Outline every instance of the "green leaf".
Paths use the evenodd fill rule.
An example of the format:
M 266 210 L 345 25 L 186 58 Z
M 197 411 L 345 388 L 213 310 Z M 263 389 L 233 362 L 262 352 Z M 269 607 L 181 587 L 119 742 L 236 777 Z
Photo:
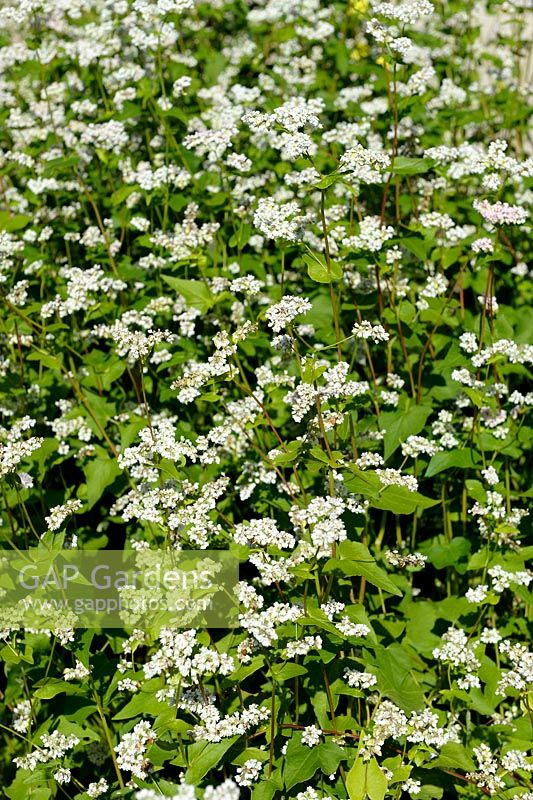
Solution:
M 441 502 L 427 497 L 416 491 L 412 492 L 404 486 L 391 486 L 383 487 L 378 475 L 372 470 L 363 471 L 351 464 L 350 469 L 351 474 L 344 481 L 346 488 L 351 492 L 363 495 L 369 502 L 372 507 L 389 510 L 396 514 L 411 514 L 418 508 L 425 509 L 433 506 Z
M 10 232 L 20 230 L 30 223 L 32 218 L 22 214 L 11 215 L 8 211 L 0 211 L 0 230 Z
M 425 768 L 435 768 L 435 767 L 455 769 L 461 769 L 467 771 L 475 771 L 475 765 L 471 757 L 464 746 L 457 742 L 447 742 L 441 749 L 438 757 L 427 764 Z
M 399 411 L 384 413 L 380 416 L 380 428 L 385 431 L 384 440 L 384 457 L 386 461 L 395 451 L 409 436 L 418 434 L 423 428 L 432 410 L 430 406 L 414 405 L 404 411 Z
M 28 774 L 27 770 L 18 770 L 15 779 L 10 785 L 4 789 L 5 796 L 11 800 L 48 800 L 51 796 L 51 789 L 43 786 L 38 786 L 39 783 L 46 783 L 46 778 L 41 770 L 36 770 Z
M 403 764 L 401 756 L 399 755 L 394 758 L 387 758 L 382 763 L 383 767 L 390 770 L 393 773 L 392 778 L 389 779 L 389 783 L 405 782 L 408 779 L 412 771 L 412 766 L 408 764 Z
M 90 727 L 86 727 L 71 721 L 63 715 L 59 720 L 58 728 L 59 732 L 68 735 L 73 735 L 80 739 L 81 742 L 96 741 L 100 741 L 100 734 L 91 728 Z
M 414 321 L 417 313 L 417 309 L 410 301 L 406 300 L 402 300 L 399 306 L 398 314 L 401 321 L 410 324 Z
M 122 376 L 127 366 L 124 360 L 119 359 L 115 360 L 108 359 L 108 366 L 100 377 L 101 382 L 103 389 L 108 390 L 110 389 L 112 383 Z
M 478 408 L 482 408 L 486 405 L 486 401 L 483 394 L 479 391 L 476 390 L 469 387 L 463 387 L 462 390 L 470 399 L 474 405 Z
M 132 193 L 137 190 L 137 187 L 133 185 L 125 185 L 116 190 L 111 196 L 111 202 L 113 206 L 122 204 L 125 199 Z
M 182 210 L 190 201 L 183 193 L 171 195 L 169 201 L 169 205 L 174 211 L 178 212 Z
M 37 687 L 33 693 L 33 696 L 37 698 L 46 700 L 51 699 L 62 693 L 69 694 L 75 694 L 79 692 L 79 686 L 60 679 L 48 679 L 41 686 L 40 683 L 36 684 Z
M 80 412 L 87 418 L 89 426 L 98 431 L 99 438 L 101 438 L 101 432 L 94 422 L 93 415 L 95 412 L 101 424 L 105 422 L 117 413 L 117 408 L 115 404 L 106 401 L 105 397 L 112 398 L 112 395 L 103 396 L 88 390 L 84 390 L 85 398 L 93 413 L 91 415 L 85 406 L 81 407 Z
M 280 666 L 276 665 L 272 665 L 272 673 L 276 682 L 280 683 L 295 677 L 307 674 L 308 671 L 306 667 L 295 663 L 286 663 Z
M 262 762 L 268 760 L 268 754 L 265 750 L 258 747 L 248 747 L 232 760 L 232 763 L 236 765 L 241 766 L 249 759 L 253 758 L 258 760 Z
M 131 719 L 137 716 L 147 715 L 155 717 L 167 710 L 168 704 L 157 700 L 155 696 L 156 686 L 152 683 L 147 682 L 139 692 L 135 694 L 132 698 L 118 713 L 113 716 L 113 720 L 120 720 Z
M 404 641 L 416 648 L 417 652 L 426 656 L 431 657 L 433 649 L 440 645 L 440 638 L 432 632 L 437 618 L 437 614 L 431 602 L 419 601 L 409 603 L 406 609 L 406 615 L 409 619 L 406 628 L 406 633 Z
M 473 452 L 469 447 L 461 450 L 456 450 L 435 454 L 431 459 L 425 473 L 426 478 L 431 477 L 445 470 L 453 468 L 463 468 L 461 469 L 475 468 L 474 456 Z
M 80 156 L 75 154 L 68 156 L 63 156 L 47 161 L 42 174 L 46 177 L 56 174 L 62 171 L 67 171 L 71 173 L 73 167 L 77 167 L 80 161 Z
M 326 284 L 341 280 L 342 276 L 342 267 L 337 263 L 330 260 L 330 268 L 329 272 L 325 262 L 317 256 L 305 254 L 301 257 L 307 265 L 309 277 L 316 282 Z
M 316 446 L 311 448 L 309 452 L 312 457 L 316 460 L 329 465 L 330 461 L 329 456 L 320 447 Z
M 452 247 L 446 249 L 442 257 L 442 265 L 445 270 L 453 264 L 457 263 L 460 257 L 462 252 L 462 248 L 458 247 Z
M 287 443 L 285 451 L 281 451 L 275 458 L 273 462 L 276 466 L 284 466 L 292 463 L 297 459 L 303 447 L 302 441 L 291 441 Z
M 344 479 L 344 483 L 347 489 L 351 492 L 363 495 L 368 498 L 377 496 L 382 488 L 382 485 L 378 477 L 373 470 L 368 470 L 364 471 L 351 464 L 350 469 L 351 474 Z
M 106 488 L 112 484 L 121 471 L 115 459 L 109 458 L 96 458 L 87 463 L 84 467 L 84 471 L 86 478 L 86 500 L 88 509 L 93 507 L 103 494 Z
M 206 774 L 217 765 L 225 754 L 239 738 L 239 736 L 234 736 L 217 743 L 211 743 L 201 742 L 195 743 L 189 747 L 188 751 L 190 760 L 188 769 L 185 774 L 185 782 L 196 786 Z
M 50 369 L 57 371 L 61 371 L 62 362 L 60 358 L 39 350 L 35 349 L 26 357 L 30 361 L 38 361 Z
M 417 508 L 425 509 L 437 505 L 440 501 L 429 498 L 416 491 L 412 492 L 404 486 L 387 486 L 378 497 L 370 500 L 370 504 L 372 507 L 391 511 L 396 514 L 411 514 L 415 512 Z
M 272 800 L 276 792 L 276 786 L 270 781 L 262 781 L 253 788 L 252 793 L 252 800 Z
M 372 584 L 393 595 L 402 596 L 402 594 L 383 569 L 379 567 L 365 545 L 361 543 L 349 541 L 344 541 L 338 545 L 338 558 L 330 559 L 324 566 L 324 572 L 329 572 L 338 569 L 346 576 L 363 576 Z
M 400 244 L 420 259 L 420 260 L 425 261 L 428 256 L 428 247 L 424 239 L 416 237 L 408 237 L 400 240 Z
M 291 789 L 296 784 L 309 780 L 314 774 L 319 766 L 318 748 L 314 747 L 310 747 L 301 743 L 301 735 L 296 735 L 288 743 L 285 759 L 284 776 L 285 786 L 287 790 Z
M 388 788 L 388 781 L 375 758 L 372 758 L 369 762 L 364 762 L 361 758 L 357 758 L 346 777 L 346 786 L 350 800 L 366 800 L 367 797 L 371 800 L 383 800 Z
M 328 631 L 334 635 L 339 635 L 339 633 L 335 626 L 328 619 L 322 610 L 310 607 L 308 607 L 306 616 L 301 619 L 302 624 L 312 624 L 313 627 Z M 326 571 L 331 571 L 335 569 L 334 566 Z
M 151 763 L 155 766 L 161 766 L 166 762 L 171 760 L 175 755 L 175 744 L 170 742 L 159 739 L 157 743 L 150 746 L 148 753 L 148 757 Z
M 333 742 L 327 742 L 317 746 L 319 766 L 322 772 L 327 775 L 335 774 L 342 759 L 346 757 L 343 748 Z
M 467 489 L 469 497 L 480 503 L 485 503 L 487 498 L 486 491 L 482 483 L 478 480 L 473 479 L 469 479 L 465 481 L 465 485 Z
M 338 180 L 342 179 L 342 177 L 338 172 L 334 172 L 322 177 L 313 187 L 314 188 L 323 190 L 334 184 Z
M 229 241 L 230 247 L 236 247 L 241 250 L 246 244 L 249 240 L 253 232 L 253 228 L 250 224 L 246 223 L 241 226 L 238 232 L 231 237 Z
M 21 658 L 17 651 L 13 649 L 13 647 L 9 645 L 6 645 L 0 649 L 0 662 L 3 662 L 7 664 L 17 664 L 21 662 Z
M 411 672 L 419 660 L 414 652 L 396 642 L 386 647 L 379 646 L 375 650 L 375 656 L 367 656 L 376 668 L 379 690 L 401 708 L 408 713 L 421 710 L 425 704 L 424 693 L 411 674 Z M 423 666 L 423 662 L 419 663 Z
M 341 451 L 335 450 L 331 451 L 331 457 L 319 447 L 314 447 L 309 450 L 309 455 L 315 460 L 328 465 L 335 469 L 341 466 L 343 462 L 343 455 Z
M 264 656 L 257 656 L 248 664 L 243 664 L 232 673 L 232 677 L 235 681 L 242 682 L 246 678 L 253 674 L 263 667 L 264 663 Z
M 181 279 L 173 276 L 161 275 L 162 279 L 173 289 L 179 293 L 184 299 L 187 304 L 196 308 L 205 314 L 211 309 L 215 302 L 215 298 L 212 294 L 209 289 L 202 281 Z
M 412 158 L 399 156 L 395 158 L 390 170 L 393 174 L 404 175 L 411 175 L 424 173 L 429 171 L 435 163 L 433 159 L 427 158 Z
M 464 537 L 456 536 L 451 541 L 447 541 L 442 535 L 430 542 L 422 542 L 420 545 L 420 551 L 427 556 L 431 564 L 437 569 L 441 569 L 448 566 L 457 565 L 463 558 L 469 554 L 472 542 Z

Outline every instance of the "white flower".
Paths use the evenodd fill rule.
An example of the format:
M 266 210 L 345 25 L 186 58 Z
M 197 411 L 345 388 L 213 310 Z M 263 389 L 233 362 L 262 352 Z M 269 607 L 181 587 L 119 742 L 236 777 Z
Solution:
M 487 200 L 480 201 L 476 199 L 473 203 L 474 209 L 486 220 L 494 224 L 524 224 L 528 217 L 527 211 L 522 207 L 499 201 L 491 205 Z
M 56 781 L 60 784 L 65 784 L 70 783 L 71 779 L 71 773 L 70 769 L 61 767 L 55 772 L 53 776 Z
M 367 636 L 370 632 L 370 628 L 366 625 L 352 622 L 348 616 L 344 616 L 341 621 L 335 624 L 335 626 L 340 633 L 344 636 L 362 638 Z
M 76 680 L 81 680 L 90 675 L 91 670 L 85 667 L 79 659 L 75 659 L 76 663 L 74 668 L 66 668 L 63 673 L 63 677 L 65 681 Z
M 364 183 L 378 183 L 383 180 L 382 173 L 391 165 L 391 160 L 389 156 L 383 152 L 365 149 L 362 145 L 356 144 L 354 147 L 348 150 L 341 156 L 340 163 L 340 172 L 348 173 L 353 178 Z
M 53 507 L 50 511 L 50 515 L 44 518 L 47 524 L 48 530 L 53 531 L 59 529 L 67 517 L 79 510 L 83 507 L 83 503 L 80 500 L 74 499 L 66 502 L 65 504 Z
M 493 628 L 489 628 L 485 627 L 482 632 L 480 636 L 480 641 L 487 644 L 495 644 L 501 641 L 501 636 L 497 630 Z
M 384 405 L 388 405 L 392 406 L 397 407 L 399 402 L 400 396 L 398 392 L 381 389 L 379 395 L 381 400 Z
M 367 321 L 363 321 L 363 322 L 355 324 L 352 329 L 353 335 L 357 338 L 366 340 L 370 339 L 375 342 L 387 342 L 391 337 L 381 324 L 374 325 Z
M 481 584 L 474 588 L 470 588 L 466 593 L 465 596 L 469 603 L 476 604 L 483 602 L 486 598 L 488 593 L 488 585 Z
M 258 203 L 253 220 L 255 226 L 267 237 L 271 239 L 280 239 L 293 242 L 301 239 L 308 217 L 302 214 L 297 203 L 293 201 L 288 202 L 282 205 L 270 198 L 261 198 Z
M 435 455 L 441 448 L 440 446 L 421 436 L 410 435 L 407 439 L 401 446 L 402 454 L 405 456 L 410 456 L 416 458 L 418 455 L 423 454 L 431 456 Z
M 275 546 L 281 549 L 293 549 L 295 545 L 296 541 L 293 535 L 279 530 L 274 519 L 269 518 L 251 520 L 249 523 L 240 523 L 236 525 L 233 534 L 235 541 L 239 544 L 258 547 Z
M 484 744 L 473 748 L 473 752 L 478 764 L 479 771 L 472 773 L 467 773 L 466 777 L 481 788 L 487 788 L 490 795 L 492 795 L 505 786 L 505 784 L 501 777 L 496 774 L 498 769 L 498 762 L 488 746 Z
M 452 666 L 459 668 L 464 668 L 468 673 L 472 673 L 480 667 L 480 663 L 472 647 L 470 646 L 468 637 L 464 630 L 451 627 L 440 637 L 443 643 L 441 647 L 433 649 L 433 657 Z
M 310 747 L 314 747 L 316 745 L 320 742 L 321 734 L 321 730 L 314 725 L 312 725 L 304 728 L 301 739 L 302 743 Z
M 175 98 L 179 97 L 186 93 L 192 82 L 192 78 L 188 76 L 182 76 L 182 77 L 174 81 L 172 88 L 172 93 Z
M 28 291 L 29 281 L 25 280 L 22 280 L 17 282 L 6 296 L 6 300 L 15 306 L 22 307 L 26 302 L 28 295 Z
M 402 784 L 402 790 L 406 792 L 412 796 L 415 796 L 419 794 L 421 790 L 421 782 L 410 778 Z
M 328 601 L 327 603 L 320 606 L 321 610 L 325 613 L 329 620 L 332 621 L 335 614 L 339 613 L 344 610 L 345 604 L 341 602 L 337 601 Z
M 96 798 L 107 792 L 109 788 L 107 781 L 102 777 L 99 781 L 90 783 L 87 789 L 87 793 L 90 798 Z
M 151 725 L 146 721 L 141 721 L 135 725 L 131 732 L 124 734 L 120 742 L 114 749 L 117 754 L 117 763 L 120 768 L 130 772 L 136 777 L 143 779 L 147 776 L 147 766 L 144 755 L 148 746 L 156 739 L 156 735 Z
M 519 750 L 509 750 L 502 756 L 501 763 L 503 768 L 509 772 L 513 772 L 517 770 L 523 770 L 529 772 L 533 772 L 533 764 L 527 760 L 528 756 L 526 752 Z
M 212 703 L 206 704 L 202 703 L 197 710 L 204 724 L 194 726 L 192 733 L 196 741 L 219 742 L 223 739 L 238 735 L 243 736 L 252 727 L 268 719 L 270 712 L 265 708 L 252 703 L 241 712 L 237 711 L 225 717 L 221 717 L 220 712 Z
M 457 685 L 459 688 L 467 691 L 472 688 L 481 688 L 481 683 L 479 677 L 472 673 L 467 672 L 464 676 L 457 679 Z
M 299 792 L 296 796 L 296 800 L 321 800 L 319 794 L 315 789 L 311 787 L 306 787 L 305 791 Z M 328 798 L 324 798 L 324 800 L 331 800 Z
M 407 554 L 400 554 L 398 550 L 391 550 L 393 551 L 388 551 L 384 554 L 387 561 L 393 566 L 397 566 L 401 568 L 408 567 L 424 567 L 428 557 L 418 552 Z
M 451 229 L 454 225 L 454 221 L 448 214 L 444 214 L 437 212 L 428 212 L 420 215 L 419 222 L 424 228 L 437 228 L 443 230 Z
M 522 571 L 512 572 L 504 570 L 500 565 L 496 565 L 488 569 L 488 573 L 492 581 L 492 587 L 495 592 L 500 593 L 514 585 L 521 585 L 527 587 L 533 579 L 533 573 L 526 571 Z
M 262 762 L 257 759 L 248 759 L 242 766 L 237 769 L 235 780 L 238 785 L 245 787 L 250 786 L 258 779 L 263 767 Z
M 129 141 L 129 137 L 123 122 L 115 120 L 111 120 L 107 122 L 95 123 L 90 123 L 81 134 L 81 138 L 82 142 L 90 144 L 103 150 L 120 153 Z
M 19 733 L 23 733 L 28 730 L 32 723 L 31 708 L 31 703 L 27 699 L 16 704 L 13 709 L 12 727 Z
M 428 0 L 408 0 L 408 2 L 402 2 L 397 4 L 389 2 L 382 2 L 372 3 L 374 13 L 380 14 L 391 19 L 396 20 L 404 24 L 413 25 L 422 17 L 431 15 L 434 11 L 434 5 Z
M 34 485 L 34 481 L 31 475 L 26 472 L 17 473 L 23 487 L 26 488 L 32 488 Z
M 215 162 L 222 158 L 227 149 L 231 147 L 233 137 L 237 135 L 238 131 L 235 125 L 231 124 L 224 128 L 210 129 L 203 127 L 185 137 L 183 141 L 183 146 L 194 151 L 199 156 L 207 156 L 209 162 Z
M 312 307 L 310 301 L 306 298 L 287 295 L 282 298 L 280 302 L 269 307 L 265 314 L 269 326 L 276 332 L 283 330 L 288 325 L 298 316 L 309 311 Z
M 11 472 L 15 471 L 18 464 L 23 460 L 29 457 L 33 452 L 41 447 L 44 439 L 39 437 L 31 437 L 25 440 L 20 438 L 21 432 L 16 424 L 10 429 L 4 429 L 0 428 L 0 478 Z M 31 420 L 31 424 L 34 424 L 35 420 Z M 1 441 L 5 437 L 7 441 Z
M 390 226 L 384 226 L 379 216 L 367 216 L 360 222 L 358 235 L 346 238 L 342 240 L 342 244 L 349 249 L 362 250 L 366 249 L 372 252 L 377 252 L 382 248 L 383 244 L 394 236 L 394 229 Z
M 461 349 L 462 349 L 469 353 L 474 353 L 478 349 L 478 345 L 477 340 L 475 333 L 469 332 L 464 332 L 459 338 L 459 342 Z
M 384 459 L 380 454 L 371 452 L 363 452 L 355 461 L 356 466 L 363 470 L 372 467 L 380 466 L 384 464 Z
M 287 658 L 292 658 L 296 655 L 305 655 L 312 649 L 320 650 L 322 647 L 322 638 L 319 636 L 307 636 L 300 640 L 292 641 L 288 642 L 286 648 L 287 654 Z
M 24 756 L 17 757 L 12 760 L 19 768 L 34 771 L 39 763 L 45 763 L 51 760 L 62 758 L 68 750 L 72 749 L 80 742 L 79 738 L 73 735 L 65 735 L 56 730 L 49 734 L 42 734 L 40 738 L 43 746 L 39 749 L 35 750 Z
M 522 692 L 526 690 L 533 682 L 533 655 L 523 644 L 511 644 L 506 640 L 499 642 L 499 650 L 502 655 L 506 655 L 511 663 L 512 669 L 504 673 L 496 688 L 498 694 L 504 695 L 509 687 Z
M 486 237 L 476 239 L 471 245 L 473 253 L 492 253 L 494 250 L 494 244 L 490 238 Z
M 240 796 L 240 791 L 236 783 L 230 779 L 226 779 L 217 786 L 207 786 L 203 796 L 203 800 L 239 800 Z M 184 798 L 184 800 L 188 800 L 188 798 Z
M 490 466 L 486 469 L 482 469 L 481 473 L 485 481 L 491 486 L 496 485 L 499 481 L 499 477 L 494 467 Z
M 367 689 L 377 684 L 377 677 L 370 673 L 349 669 L 344 670 L 344 678 L 350 687 Z
M 389 486 L 394 485 L 406 487 L 409 491 L 414 492 L 418 490 L 418 482 L 414 476 L 401 474 L 401 471 L 393 468 L 388 468 L 384 469 L 377 469 L 376 474 L 379 478 L 383 486 Z

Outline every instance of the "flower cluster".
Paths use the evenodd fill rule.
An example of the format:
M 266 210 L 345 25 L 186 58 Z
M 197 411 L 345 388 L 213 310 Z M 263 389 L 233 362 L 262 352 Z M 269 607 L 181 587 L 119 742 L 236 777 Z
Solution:
M 145 753 L 149 745 L 155 741 L 156 737 L 155 733 L 151 725 L 145 721 L 141 721 L 136 724 L 131 732 L 124 735 L 119 743 L 114 749 L 117 754 L 117 763 L 120 768 L 129 771 L 136 777 L 142 779 L 146 777 L 149 764 L 145 758 Z
M 530 219 L 533 158 L 527 135 L 530 34 L 526 1 L 438 3 L 421 0 L 72 0 L 2 0 L 0 7 L 0 538 L 1 785 L 6 797 L 133 797 L 137 800 L 344 800 L 349 797 L 470 797 L 490 795 L 531 800 L 530 700 L 532 667 L 526 624 L 533 583 L 527 548 L 533 364 Z M 38 626 L 11 569 L 62 549 L 82 555 L 125 549 L 135 560 L 134 580 L 122 571 L 105 593 L 64 575 L 42 607 L 47 621 Z M 172 564 L 169 593 L 147 584 Z M 109 604 L 116 604 L 120 627 L 107 628 Z M 218 592 L 200 580 L 215 564 Z M 79 628 L 79 603 L 90 618 L 93 628 Z M 183 580 L 182 559 L 200 581 Z

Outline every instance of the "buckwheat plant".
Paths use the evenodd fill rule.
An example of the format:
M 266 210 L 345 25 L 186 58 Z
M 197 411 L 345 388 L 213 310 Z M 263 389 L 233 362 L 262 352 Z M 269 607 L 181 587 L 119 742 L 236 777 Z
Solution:
M 110 550 L 228 550 L 240 564 L 234 625 L 226 628 L 125 625 L 117 629 L 79 629 L 70 618 L 51 613 L 45 629 L 22 627 L 16 614 L 2 613 L 0 624 L 0 796 L 12 800 L 123 798 L 130 800 L 442 800 L 459 797 L 532 800 L 533 659 L 530 648 L 531 596 L 529 497 L 533 345 L 531 238 L 533 155 L 530 120 L 532 6 L 524 0 L 332 0 L 0 0 L 0 532 L 3 550 Z

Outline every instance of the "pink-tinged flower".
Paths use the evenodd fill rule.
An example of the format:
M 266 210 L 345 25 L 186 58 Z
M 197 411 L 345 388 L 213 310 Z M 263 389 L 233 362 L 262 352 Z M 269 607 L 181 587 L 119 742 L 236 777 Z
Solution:
M 485 219 L 493 224 L 524 224 L 527 219 L 527 212 L 523 207 L 511 205 L 506 202 L 498 202 L 491 204 L 486 200 L 475 200 L 473 204 L 474 209 Z

